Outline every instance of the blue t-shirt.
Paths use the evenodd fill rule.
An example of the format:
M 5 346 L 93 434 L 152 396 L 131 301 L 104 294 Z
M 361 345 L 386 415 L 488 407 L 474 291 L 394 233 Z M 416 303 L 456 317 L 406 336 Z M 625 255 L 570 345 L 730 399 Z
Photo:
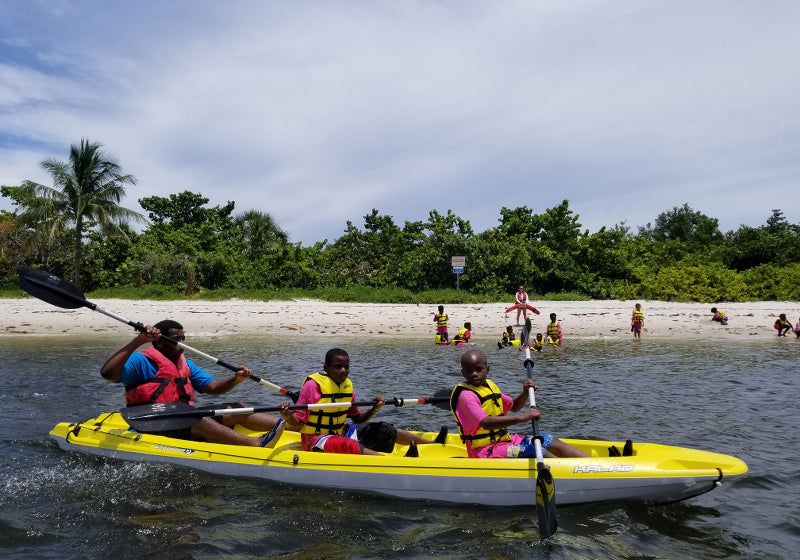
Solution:
M 143 354 L 139 352 L 135 352 L 129 358 L 123 367 L 121 380 L 126 389 L 153 378 L 157 372 L 157 368 L 154 363 Z M 191 361 L 187 359 L 186 361 L 191 373 L 190 380 L 193 387 L 197 392 L 201 392 L 204 387 L 215 379 L 197 366 Z

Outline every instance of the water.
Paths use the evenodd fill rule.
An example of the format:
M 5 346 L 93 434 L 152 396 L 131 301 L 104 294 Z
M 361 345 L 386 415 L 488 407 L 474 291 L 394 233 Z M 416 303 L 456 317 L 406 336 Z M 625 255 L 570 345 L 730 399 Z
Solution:
M 794 558 L 800 542 L 799 436 L 797 355 L 800 343 L 793 339 L 750 341 L 568 340 L 560 351 L 535 356 L 534 377 L 542 389 L 536 394 L 544 429 L 560 436 L 645 441 L 700 448 L 736 455 L 749 464 L 749 474 L 690 501 L 665 506 L 605 505 L 559 508 L 560 531 L 545 543 L 538 540 L 534 507 L 470 507 L 410 501 L 376 495 L 294 487 L 258 480 L 224 478 L 167 465 L 139 464 L 62 451 L 46 435 L 56 422 L 84 420 L 122 405 L 122 389 L 101 379 L 98 372 L 103 360 L 127 340 L 108 338 L 0 337 L 0 556 L 19 558 L 253 558 L 258 557 L 348 559 L 373 558 L 491 558 L 631 558 L 685 559 L 702 558 Z M 339 344 L 351 353 L 351 371 L 359 396 L 427 396 L 457 383 L 459 349 L 432 346 L 429 342 L 350 339 L 231 338 L 191 339 L 188 344 L 234 363 L 246 364 L 265 379 L 296 390 L 304 375 L 320 369 L 326 348 Z M 456 427 L 448 413 L 432 406 L 384 408 L 377 417 L 410 429 Z M 517 394 L 526 375 L 518 350 L 488 348 L 492 378 L 508 393 Z M 277 405 L 282 397 L 262 385 L 247 382 L 225 397 L 201 397 L 203 404 L 233 398 L 257 405 Z M 205 361 L 208 371 L 223 377 L 229 372 Z

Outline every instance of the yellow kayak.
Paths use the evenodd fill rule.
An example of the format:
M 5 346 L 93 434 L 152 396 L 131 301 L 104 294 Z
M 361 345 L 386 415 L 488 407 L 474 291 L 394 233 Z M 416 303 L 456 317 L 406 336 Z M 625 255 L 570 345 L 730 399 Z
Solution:
M 302 451 L 298 433 L 285 431 L 274 448 L 246 447 L 176 439 L 132 431 L 119 413 L 113 412 L 79 423 L 58 423 L 49 434 L 62 449 L 133 461 L 170 463 L 227 476 L 257 477 L 281 483 L 373 492 L 397 497 L 459 503 L 514 506 L 536 504 L 536 459 L 469 459 L 457 433 L 449 435 L 446 444 L 420 445 L 418 457 L 405 457 L 407 447 L 396 445 L 392 454 L 380 456 L 331 454 Z M 722 480 L 747 473 L 747 465 L 737 458 L 717 453 L 650 443 L 634 443 L 632 456 L 609 457 L 608 446 L 615 445 L 621 449 L 624 442 L 581 440 L 564 440 L 589 454 L 589 458 L 545 459 L 555 480 L 556 502 L 560 505 L 621 501 L 656 503 L 674 502 L 700 495 L 717 487 Z M 432 440 L 436 433 L 421 433 Z

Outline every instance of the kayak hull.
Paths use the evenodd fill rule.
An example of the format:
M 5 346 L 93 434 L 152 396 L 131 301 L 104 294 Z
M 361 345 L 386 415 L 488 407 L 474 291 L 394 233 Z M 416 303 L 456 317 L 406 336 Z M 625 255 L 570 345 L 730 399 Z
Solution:
M 131 431 L 118 413 L 110 413 L 82 423 L 60 423 L 49 433 L 62 449 L 132 461 L 169 463 L 220 475 L 260 478 L 280 483 L 371 492 L 408 499 L 491 505 L 530 505 L 535 503 L 536 459 L 468 459 L 458 437 L 451 434 L 446 445 L 435 444 L 419 446 L 420 457 L 404 457 L 406 447 L 397 445 L 392 455 L 374 456 L 316 453 L 302 451 L 297 433 L 285 432 L 274 449 L 215 444 L 168 438 Z M 564 440 L 594 455 L 588 458 L 572 459 L 546 459 L 555 480 L 556 502 L 560 505 L 623 501 L 665 503 L 688 499 L 714 489 L 723 478 L 739 476 L 747 472 L 747 467 L 740 459 L 715 453 L 648 443 L 635 444 L 633 457 L 608 457 L 608 447 L 613 444 L 621 448 L 622 443 L 586 440 Z

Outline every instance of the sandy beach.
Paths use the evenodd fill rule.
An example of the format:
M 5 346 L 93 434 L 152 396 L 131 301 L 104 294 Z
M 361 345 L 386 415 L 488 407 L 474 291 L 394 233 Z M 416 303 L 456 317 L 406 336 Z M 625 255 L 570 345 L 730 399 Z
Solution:
M 255 335 L 296 335 L 425 338 L 433 338 L 435 331 L 433 320 L 435 305 L 414 305 L 331 303 L 315 300 L 276 301 L 266 302 L 235 299 L 219 302 L 185 300 L 164 302 L 110 299 L 91 301 L 106 310 L 134 322 L 154 323 L 164 318 L 173 318 L 183 323 L 189 336 L 208 336 L 238 334 Z M 710 304 L 643 301 L 641 302 L 645 318 L 643 337 L 670 338 L 764 338 L 777 336 L 772 325 L 780 313 L 785 313 L 792 324 L 796 324 L 800 315 L 800 302 L 757 302 L 717 304 L 729 317 L 729 325 L 723 326 L 711 321 Z M 43 335 L 131 334 L 131 328 L 118 320 L 86 307 L 70 310 L 60 308 L 28 296 L 14 299 L 0 299 L 0 336 Z M 531 303 L 541 311 L 541 316 L 530 313 L 534 332 L 544 331 L 550 313 L 556 313 L 562 325 L 564 338 L 631 338 L 630 319 L 636 301 L 599 300 L 578 302 L 552 301 Z M 516 311 L 506 314 L 507 304 L 445 305 L 451 338 L 466 321 L 471 321 L 474 342 L 494 344 L 507 324 L 515 325 Z M 795 338 L 791 331 L 787 338 Z

